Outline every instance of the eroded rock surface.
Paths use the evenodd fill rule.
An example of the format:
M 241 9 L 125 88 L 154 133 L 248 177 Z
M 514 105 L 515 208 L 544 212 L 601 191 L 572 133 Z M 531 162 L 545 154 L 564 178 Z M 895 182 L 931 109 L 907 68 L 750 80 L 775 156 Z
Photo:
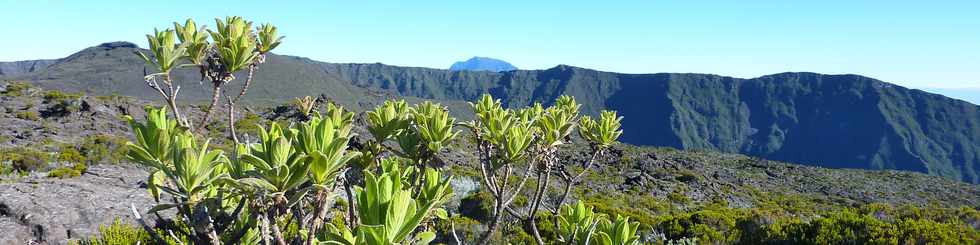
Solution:
M 14 180 L 4 180 L 0 185 L 0 244 L 66 244 L 70 239 L 85 238 L 97 234 L 100 225 L 110 224 L 117 218 L 129 223 L 135 223 L 130 207 L 131 203 L 144 212 L 155 204 L 144 187 L 143 179 L 146 175 L 145 171 L 132 166 L 99 165 L 92 167 L 80 177 L 65 179 L 48 178 L 40 173 Z

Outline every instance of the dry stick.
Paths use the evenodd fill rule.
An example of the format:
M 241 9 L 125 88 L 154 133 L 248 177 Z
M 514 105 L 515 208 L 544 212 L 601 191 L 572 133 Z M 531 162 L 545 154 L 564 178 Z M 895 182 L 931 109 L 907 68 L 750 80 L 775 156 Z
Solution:
M 454 239 L 456 243 L 456 245 L 463 245 L 457 233 L 454 220 L 452 218 L 452 214 L 450 210 L 450 220 L 449 218 L 450 224 L 451 234 Z
M 157 91 L 165 100 L 170 108 L 173 112 L 175 118 L 180 125 L 186 127 L 186 120 L 184 120 L 180 114 L 176 104 L 176 95 L 179 91 L 180 87 L 178 85 L 175 90 L 171 83 L 173 82 L 163 81 L 169 86 L 170 93 L 167 93 L 156 81 L 155 76 L 146 76 L 146 71 L 144 67 L 144 79 L 147 85 L 151 88 Z
M 186 127 L 188 126 L 186 121 L 182 117 L 180 114 L 176 104 L 176 96 L 180 89 L 180 86 L 174 87 L 172 79 L 169 74 L 164 74 L 164 82 L 168 87 L 170 92 L 168 98 L 167 96 L 168 103 L 172 110 L 176 120 L 183 126 Z
M 161 244 L 166 244 L 166 241 L 160 237 L 158 233 L 152 228 L 147 224 L 138 211 L 134 204 L 131 203 L 131 207 L 133 214 L 135 218 L 148 233 Z
M 174 233 L 172 230 L 168 230 L 167 229 L 169 236 L 175 240 L 177 244 L 182 245 L 184 244 Z

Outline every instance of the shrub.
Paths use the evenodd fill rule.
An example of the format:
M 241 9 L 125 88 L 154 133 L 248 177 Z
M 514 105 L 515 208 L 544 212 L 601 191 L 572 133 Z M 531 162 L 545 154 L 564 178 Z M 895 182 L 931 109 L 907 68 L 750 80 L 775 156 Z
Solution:
M 87 164 L 108 163 L 116 164 L 121 162 L 125 158 L 126 150 L 124 146 L 125 142 L 123 138 L 116 136 L 104 134 L 100 134 L 96 135 L 91 135 L 84 138 L 78 148 L 84 156 Z
M 27 148 L 21 147 L 16 148 L 6 149 L 0 152 L 0 162 L 9 162 L 11 170 L 27 172 L 43 169 L 47 168 L 50 157 L 47 153 L 41 152 Z
M 156 244 L 156 241 L 152 239 L 151 235 L 145 230 L 140 227 L 125 223 L 117 218 L 114 222 L 108 225 L 100 225 L 98 234 L 87 239 L 83 239 L 79 241 L 69 242 L 69 244 L 84 245 L 121 245 L 144 244 Z M 185 240 L 180 243 L 175 242 L 170 236 L 164 236 L 163 238 L 167 244 L 188 244 L 188 241 L 182 237 L 180 238 Z M 167 234 L 163 229 L 158 229 L 158 234 Z
M 7 86 L 6 90 L 0 92 L 0 94 L 17 97 L 25 95 L 30 88 L 32 87 L 29 83 L 25 82 L 10 82 Z
M 264 123 L 264 119 L 254 113 L 244 112 L 242 118 L 237 120 L 235 126 L 236 132 L 239 134 L 258 135 L 259 127 Z
M 465 197 L 460 201 L 459 212 L 463 217 L 465 217 L 477 220 L 486 220 L 490 218 L 493 206 L 493 196 L 485 191 L 477 191 Z
M 59 167 L 49 171 L 47 176 L 53 178 L 68 178 L 77 177 L 81 175 L 80 171 L 73 168 L 65 167 Z
M 46 103 L 59 103 L 66 100 L 76 100 L 81 97 L 81 93 L 68 93 L 58 90 L 48 90 L 44 92 L 42 97 Z
M 25 110 L 24 111 L 20 111 L 15 114 L 15 117 L 20 119 L 32 121 L 36 121 L 40 119 L 40 117 L 39 113 L 35 111 Z
M 87 161 L 85 156 L 71 145 L 63 145 L 59 154 L 57 160 L 73 164 L 84 163 Z

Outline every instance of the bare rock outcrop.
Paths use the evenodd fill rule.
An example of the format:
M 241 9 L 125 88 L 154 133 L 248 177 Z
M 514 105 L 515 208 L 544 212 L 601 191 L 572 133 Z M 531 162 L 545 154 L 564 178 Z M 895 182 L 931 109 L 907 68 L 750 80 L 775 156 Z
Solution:
M 85 238 L 98 234 L 98 226 L 112 223 L 117 218 L 129 223 L 135 223 L 130 207 L 131 203 L 144 212 L 155 204 L 144 187 L 145 171 L 132 166 L 98 165 L 92 167 L 80 177 L 65 179 L 48 178 L 40 173 L 14 180 L 6 180 L 0 183 L 0 236 L 0 244 L 65 244 L 71 239 Z

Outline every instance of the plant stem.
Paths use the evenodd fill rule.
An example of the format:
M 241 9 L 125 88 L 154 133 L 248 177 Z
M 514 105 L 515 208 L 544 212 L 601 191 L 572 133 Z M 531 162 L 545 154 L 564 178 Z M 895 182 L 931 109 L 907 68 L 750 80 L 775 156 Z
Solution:
M 212 112 L 214 108 L 217 104 L 220 97 L 221 91 L 221 86 L 219 81 L 218 83 L 214 83 L 213 91 L 212 92 L 212 96 L 210 104 L 206 110 L 204 115 L 201 121 L 198 125 L 197 132 L 201 132 L 207 125 L 210 119 Z

